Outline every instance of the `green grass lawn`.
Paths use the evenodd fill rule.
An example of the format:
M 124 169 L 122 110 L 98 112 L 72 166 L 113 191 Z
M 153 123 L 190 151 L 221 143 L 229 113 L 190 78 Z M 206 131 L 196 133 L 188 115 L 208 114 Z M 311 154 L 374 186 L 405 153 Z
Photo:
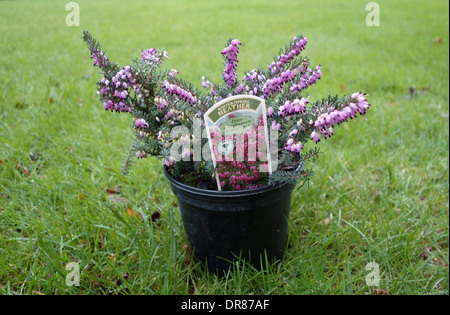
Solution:
M 366 1 L 238 1 L 175 0 L 153 1 L 77 1 L 80 8 L 80 26 L 67 27 L 65 1 L 0 1 L 0 199 L 0 294 L 372 294 L 382 290 L 390 294 L 448 294 L 449 286 L 449 157 L 449 3 L 444 0 L 422 1 L 379 1 L 381 26 L 366 27 Z M 335 129 L 335 136 L 319 145 L 323 156 L 313 166 L 315 173 L 309 186 L 295 191 L 292 201 L 288 252 L 279 267 L 261 273 L 242 263 L 228 277 L 220 278 L 201 272 L 197 266 L 186 264 L 186 241 L 176 199 L 163 175 L 161 161 L 150 159 L 138 161 L 127 175 L 120 174 L 123 157 L 132 137 L 130 115 L 106 113 L 97 98 L 95 84 L 100 77 L 81 38 L 84 28 L 101 41 L 112 60 L 124 66 L 148 47 L 165 48 L 169 53 L 168 67 L 178 69 L 181 77 L 200 86 L 202 74 L 218 82 L 223 68 L 220 54 L 228 38 L 237 38 L 244 43 L 240 50 L 239 77 L 248 69 L 266 66 L 291 37 L 301 33 L 308 37 L 307 53 L 312 65 L 322 64 L 323 79 L 308 91 L 312 99 L 364 90 L 373 106 L 365 116 Z M 76 261 L 80 268 L 80 286 L 68 286 L 66 265 Z M 367 285 L 367 264 L 373 262 L 379 266 L 379 286 Z M 156 210 L 162 214 L 156 224 L 152 223 L 151 216 Z

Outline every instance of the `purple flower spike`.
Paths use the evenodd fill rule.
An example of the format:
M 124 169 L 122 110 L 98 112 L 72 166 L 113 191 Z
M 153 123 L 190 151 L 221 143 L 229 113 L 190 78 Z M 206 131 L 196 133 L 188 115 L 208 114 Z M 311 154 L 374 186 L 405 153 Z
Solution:
M 298 36 L 300 37 L 296 37 L 292 38 L 292 43 L 288 50 L 283 54 L 277 57 L 276 61 L 272 63 L 269 67 L 269 70 L 273 73 L 271 74 L 275 74 L 282 71 L 284 66 L 294 59 L 295 57 L 299 55 L 301 51 L 305 48 L 307 42 L 307 38 L 303 36 Z
M 318 81 L 317 80 L 321 79 L 322 75 L 320 68 L 320 66 L 317 66 L 313 72 L 310 68 L 307 68 L 306 73 L 302 74 L 299 81 L 291 86 L 290 91 L 295 92 L 300 92 L 302 91 L 313 84 L 314 84 Z
M 314 123 L 315 129 L 311 135 L 311 139 L 317 142 L 320 140 L 319 132 L 325 139 L 333 134 L 333 128 L 336 124 L 338 125 L 344 122 L 347 122 L 349 118 L 352 119 L 356 118 L 358 112 L 361 116 L 365 114 L 367 109 L 371 106 L 365 97 L 365 94 L 361 92 L 357 92 L 352 94 L 348 103 L 341 107 L 341 108 L 330 110 L 327 112 L 322 114 L 318 117 Z
M 108 62 L 107 64 L 108 59 L 104 54 L 104 52 L 100 50 L 96 50 L 98 51 L 91 51 L 91 59 L 94 59 L 94 65 L 95 65 L 101 68 L 107 66 Z
M 196 96 L 191 92 L 178 85 L 177 83 L 173 83 L 167 80 L 165 80 L 162 85 L 162 88 L 166 90 L 168 94 L 173 95 L 184 101 L 188 103 L 192 106 L 198 102 L 198 100 Z
M 223 71 L 223 78 L 229 88 L 233 88 L 236 82 L 236 71 L 238 59 L 237 61 L 237 55 L 239 51 L 239 45 L 241 45 L 238 39 L 234 39 L 230 41 L 228 46 L 223 49 L 222 54 L 225 59 L 225 67 Z

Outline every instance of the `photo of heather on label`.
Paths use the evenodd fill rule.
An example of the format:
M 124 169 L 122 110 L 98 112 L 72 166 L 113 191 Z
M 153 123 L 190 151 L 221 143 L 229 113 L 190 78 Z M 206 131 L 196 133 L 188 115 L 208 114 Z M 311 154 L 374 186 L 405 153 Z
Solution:
M 217 103 L 208 110 L 204 116 L 212 158 L 216 172 L 216 179 L 219 190 L 239 190 L 259 187 L 265 183 L 264 178 L 272 170 L 271 165 L 265 105 L 264 100 L 258 97 L 246 95 L 240 95 L 227 98 Z

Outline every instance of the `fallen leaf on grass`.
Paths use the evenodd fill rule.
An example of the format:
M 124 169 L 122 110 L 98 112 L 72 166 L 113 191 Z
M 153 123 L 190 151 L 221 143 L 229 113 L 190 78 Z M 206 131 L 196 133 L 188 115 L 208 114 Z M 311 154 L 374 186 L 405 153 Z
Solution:
M 120 193 L 120 189 L 117 187 L 110 188 L 112 187 L 106 189 L 106 191 L 107 193 L 112 194 L 118 194 Z
M 134 213 L 132 209 L 128 207 L 127 210 L 127 212 L 128 216 L 133 217 L 135 216 L 139 218 L 143 218 L 142 217 L 140 213 Z
M 192 260 L 191 259 L 191 253 L 189 245 L 184 245 L 183 248 L 186 252 L 186 263 L 187 265 L 191 265 Z
M 17 170 L 21 171 L 27 175 L 27 176 L 31 176 L 31 175 L 27 170 L 26 168 L 21 165 L 17 164 L 15 165 L 17 166 L 15 166 Z

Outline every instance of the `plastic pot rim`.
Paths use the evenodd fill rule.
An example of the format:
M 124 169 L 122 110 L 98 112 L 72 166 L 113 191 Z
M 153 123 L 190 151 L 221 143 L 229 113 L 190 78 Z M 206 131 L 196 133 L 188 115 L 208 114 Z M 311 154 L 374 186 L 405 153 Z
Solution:
M 201 196 L 210 197 L 236 198 L 248 196 L 257 195 L 265 193 L 269 191 L 278 189 L 284 186 L 289 186 L 293 184 L 285 183 L 282 184 L 278 183 L 271 183 L 265 186 L 256 188 L 250 189 L 231 191 L 225 191 L 211 190 L 198 188 L 184 184 L 172 177 L 167 170 L 167 168 L 163 165 L 163 171 L 166 177 L 172 185 L 178 189 L 189 193 L 194 194 Z

